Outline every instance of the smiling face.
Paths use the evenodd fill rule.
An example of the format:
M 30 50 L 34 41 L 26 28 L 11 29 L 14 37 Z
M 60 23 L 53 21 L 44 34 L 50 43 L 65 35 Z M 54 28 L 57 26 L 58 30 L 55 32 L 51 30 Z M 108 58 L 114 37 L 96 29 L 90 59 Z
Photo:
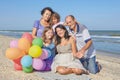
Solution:
M 54 34 L 53 35 L 53 30 L 51 29 L 49 29 L 45 34 L 46 39 L 52 39 Z
M 59 22 L 57 18 L 55 17 L 52 18 L 53 25 L 57 24 Z
M 58 27 L 57 29 L 56 27 L 56 32 L 59 37 L 63 38 L 65 34 L 65 30 Z
M 46 10 L 45 11 L 42 16 L 42 17 L 45 21 L 49 21 L 52 13 L 50 12 L 52 11 Z
M 68 25 L 70 29 L 74 29 L 76 25 L 76 23 L 75 18 L 74 20 L 71 16 L 67 16 L 69 17 L 66 17 L 65 21 L 67 25 Z

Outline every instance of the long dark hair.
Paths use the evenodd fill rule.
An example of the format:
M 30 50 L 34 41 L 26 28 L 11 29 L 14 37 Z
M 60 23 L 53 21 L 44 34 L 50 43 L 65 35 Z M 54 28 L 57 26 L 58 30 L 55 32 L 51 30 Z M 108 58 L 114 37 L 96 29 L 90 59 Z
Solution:
M 71 38 L 70 37 L 66 28 L 64 28 L 66 27 L 61 24 L 60 24 L 56 26 L 55 31 L 55 41 L 56 45 L 60 44 L 61 42 L 61 37 L 58 36 L 56 30 L 58 28 L 65 30 L 64 38 L 67 39 Z
M 51 13 L 52 14 L 55 12 L 51 9 L 53 8 L 47 7 L 46 7 L 42 9 L 41 14 L 42 16 L 44 14 L 46 10 L 49 10 Z

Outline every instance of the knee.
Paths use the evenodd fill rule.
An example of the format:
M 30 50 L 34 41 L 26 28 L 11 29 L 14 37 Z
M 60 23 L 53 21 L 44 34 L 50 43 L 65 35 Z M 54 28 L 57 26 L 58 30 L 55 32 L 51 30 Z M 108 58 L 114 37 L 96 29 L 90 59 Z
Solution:
M 96 74 L 98 72 L 97 69 L 89 69 L 89 72 L 93 74 Z
M 64 69 L 62 68 L 60 68 L 56 71 L 59 71 L 57 72 L 63 75 L 67 74 L 66 73 Z
M 81 69 L 77 69 L 73 68 L 72 71 L 77 75 L 81 75 L 82 74 L 82 70 Z

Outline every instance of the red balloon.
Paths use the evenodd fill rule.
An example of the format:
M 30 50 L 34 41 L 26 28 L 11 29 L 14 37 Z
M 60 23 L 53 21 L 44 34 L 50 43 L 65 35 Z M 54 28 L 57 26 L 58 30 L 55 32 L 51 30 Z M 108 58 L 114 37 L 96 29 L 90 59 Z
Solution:
M 14 62 L 14 66 L 15 70 L 22 70 L 22 65 L 15 63 Z
M 14 63 L 21 65 L 21 59 L 23 57 L 19 57 L 21 58 L 16 59 L 13 60 Z
M 32 44 L 33 37 L 32 36 L 29 32 L 25 32 L 22 36 L 22 38 L 24 38 L 28 39 L 28 41 Z

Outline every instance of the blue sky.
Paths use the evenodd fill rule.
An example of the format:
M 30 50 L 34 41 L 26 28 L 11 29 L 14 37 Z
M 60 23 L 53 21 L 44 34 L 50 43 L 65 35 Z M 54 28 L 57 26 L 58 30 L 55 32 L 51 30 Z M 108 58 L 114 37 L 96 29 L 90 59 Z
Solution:
M 64 21 L 64 19 L 66 16 L 71 14 L 74 15 L 78 22 L 87 26 L 89 30 L 120 30 L 120 0 L 0 0 L 0 30 L 15 30 L 13 29 L 20 30 L 32 30 L 34 21 L 37 20 L 39 20 L 41 16 L 40 13 L 41 10 L 45 7 L 50 7 L 55 11 L 59 13 L 61 17 L 61 21 Z

